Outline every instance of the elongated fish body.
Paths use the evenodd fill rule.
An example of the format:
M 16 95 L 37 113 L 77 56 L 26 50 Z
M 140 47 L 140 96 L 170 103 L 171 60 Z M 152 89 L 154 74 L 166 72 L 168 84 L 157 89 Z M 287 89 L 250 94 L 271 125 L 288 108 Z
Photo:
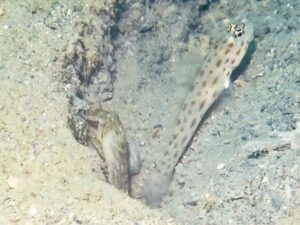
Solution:
M 203 67 L 197 71 L 195 78 L 194 85 L 190 93 L 186 96 L 176 120 L 173 130 L 167 140 L 166 146 L 166 150 L 162 158 L 156 163 L 156 167 L 151 172 L 144 185 L 143 196 L 145 203 L 151 207 L 156 207 L 160 205 L 162 198 L 166 192 L 173 175 L 173 172 L 178 161 L 192 139 L 204 115 L 224 90 L 228 88 L 230 84 L 230 76 L 232 72 L 240 63 L 247 51 L 249 43 L 253 40 L 253 27 L 249 24 L 245 26 L 244 34 L 239 37 L 229 34 L 224 40 L 219 42 L 213 47 L 203 63 Z
M 98 151 L 100 155 L 105 161 L 107 169 L 108 178 L 108 182 L 124 192 L 128 192 L 129 188 L 130 169 L 129 160 L 129 152 L 128 150 L 126 134 L 121 122 L 117 114 L 105 110 L 100 106 L 89 109 L 85 116 L 86 120 L 89 125 L 88 134 L 88 140 L 93 147 Z

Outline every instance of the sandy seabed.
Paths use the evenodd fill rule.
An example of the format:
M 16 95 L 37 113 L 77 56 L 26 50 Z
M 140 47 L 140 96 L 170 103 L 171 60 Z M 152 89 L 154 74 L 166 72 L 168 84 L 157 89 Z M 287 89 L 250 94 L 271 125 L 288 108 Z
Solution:
M 114 98 L 103 105 L 117 111 L 128 133 L 128 139 L 131 146 L 139 149 L 143 162 L 142 172 L 134 179 L 133 187 L 137 188 L 149 168 L 162 153 L 155 149 L 161 140 L 152 140 L 155 125 L 160 124 L 167 128 L 171 122 L 164 120 L 172 114 L 186 90 L 185 85 L 190 81 L 182 80 L 181 75 L 195 70 L 198 60 L 195 56 L 203 56 L 207 50 L 209 37 L 218 34 L 211 21 L 221 21 L 228 15 L 234 18 L 248 17 L 256 27 L 254 50 L 247 65 L 240 74 L 230 96 L 226 96 L 212 111 L 201 127 L 193 143 L 177 166 L 173 181 L 160 209 L 152 210 L 106 183 L 100 168 L 103 164 L 96 152 L 77 142 L 68 124 L 69 119 L 73 116 L 70 107 L 70 97 L 78 87 L 75 82 L 65 82 L 65 59 L 70 43 L 75 42 L 81 34 L 76 27 L 79 22 L 89 23 L 103 9 L 111 13 L 117 7 L 114 1 L 101 1 L 94 3 L 77 1 L 74 5 L 64 1 L 47 2 L 39 1 L 2 1 L 0 5 L 0 127 L 0 224 L 202 224 L 296 224 L 300 219 L 300 175 L 299 171 L 300 153 L 299 135 L 300 107 L 299 28 L 299 4 L 292 1 L 279 6 L 271 1 L 261 1 L 246 4 L 221 1 L 205 8 L 205 1 L 199 1 L 200 6 L 204 3 L 198 34 L 191 35 L 188 42 L 179 35 L 190 33 L 186 28 L 193 16 L 191 3 L 177 5 L 164 1 L 155 3 L 146 11 L 140 2 L 131 2 L 117 23 L 120 36 L 111 41 L 114 45 L 115 71 Z M 145 13 L 141 28 L 133 22 L 139 18 L 140 13 Z

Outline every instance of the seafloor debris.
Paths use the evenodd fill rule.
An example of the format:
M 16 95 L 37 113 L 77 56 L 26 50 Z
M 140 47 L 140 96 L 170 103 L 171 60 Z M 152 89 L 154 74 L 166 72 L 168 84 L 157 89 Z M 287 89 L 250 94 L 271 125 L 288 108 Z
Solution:
M 248 155 L 248 158 L 250 159 L 257 158 L 255 159 L 262 157 L 263 157 L 269 153 L 268 149 L 262 148 L 263 149 L 259 149 L 252 152 Z
M 254 140 L 247 143 L 242 149 L 247 152 L 248 158 L 250 159 L 263 157 L 267 155 L 268 154 L 276 152 L 284 151 L 288 149 L 295 149 L 296 147 L 300 148 L 300 123 L 298 122 L 295 130 L 287 132 L 273 132 L 268 136 L 270 137 L 263 137 L 257 140 Z

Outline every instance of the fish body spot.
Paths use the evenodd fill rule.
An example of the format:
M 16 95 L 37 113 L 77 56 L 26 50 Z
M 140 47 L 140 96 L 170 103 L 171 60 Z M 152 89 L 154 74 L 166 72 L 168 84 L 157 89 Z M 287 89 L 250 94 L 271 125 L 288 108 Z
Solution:
M 229 42 L 227 46 L 229 47 L 227 48 L 232 48 L 233 46 L 233 42 Z
M 179 118 L 177 121 L 177 125 L 180 125 L 181 124 L 181 120 Z
M 184 136 L 183 140 L 182 138 L 182 144 L 184 144 L 187 139 L 187 136 Z
M 215 85 L 217 82 L 219 78 L 220 77 L 216 76 L 213 81 L 212 84 L 213 85 Z
M 212 95 L 214 99 L 217 95 L 217 91 L 214 91 L 213 95 Z
M 178 152 L 175 152 L 174 157 L 175 158 L 177 158 L 178 154 Z
M 196 119 L 194 118 L 190 125 L 191 128 L 195 125 L 196 121 Z
M 199 74 L 201 78 L 204 74 L 204 70 L 200 70 Z
M 207 100 L 203 100 L 200 104 L 199 108 L 200 112 L 204 106 L 204 105 L 206 101 Z

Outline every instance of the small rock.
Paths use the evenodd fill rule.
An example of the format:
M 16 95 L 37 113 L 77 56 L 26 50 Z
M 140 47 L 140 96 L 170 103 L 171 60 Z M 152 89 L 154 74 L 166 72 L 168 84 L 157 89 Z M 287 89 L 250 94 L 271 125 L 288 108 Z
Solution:
M 272 207 L 273 207 L 278 210 L 279 208 L 280 210 L 281 205 L 281 201 L 279 196 L 274 196 L 271 201 L 272 203 Z
M 248 139 L 247 135 L 242 135 L 241 134 L 240 139 L 244 141 L 248 140 Z
M 190 200 L 192 201 L 188 201 L 183 204 L 186 206 L 197 206 L 198 202 L 198 200 Z
M 228 139 L 227 139 L 222 142 L 225 144 L 230 144 L 230 140 Z
M 18 177 L 10 176 L 7 180 L 7 181 L 9 188 L 12 188 L 13 189 L 17 187 L 19 183 L 20 179 Z
M 287 200 L 291 200 L 292 196 L 292 189 L 290 185 L 288 184 L 286 185 L 285 186 L 285 190 L 286 198 Z
M 239 79 L 236 80 L 233 82 L 235 86 L 239 87 L 243 87 L 244 86 L 244 82 L 241 80 L 237 80 Z
M 266 74 L 263 72 L 261 72 L 253 76 L 253 80 L 254 79 L 258 77 L 262 77 Z
M 219 163 L 217 166 L 217 170 L 221 170 L 224 169 L 225 165 L 224 163 Z
M 28 215 L 32 217 L 34 217 L 37 213 L 38 211 L 36 207 L 32 205 L 29 209 L 28 211 Z
M 185 180 L 181 177 L 177 178 L 176 180 L 180 189 L 182 189 L 185 185 Z
M 262 182 L 261 180 L 261 184 L 266 183 L 268 183 L 268 177 L 263 177 Z
M 210 212 L 215 206 L 217 202 L 217 199 L 213 196 L 208 193 L 206 193 L 204 197 L 204 204 L 202 208 L 207 212 Z

